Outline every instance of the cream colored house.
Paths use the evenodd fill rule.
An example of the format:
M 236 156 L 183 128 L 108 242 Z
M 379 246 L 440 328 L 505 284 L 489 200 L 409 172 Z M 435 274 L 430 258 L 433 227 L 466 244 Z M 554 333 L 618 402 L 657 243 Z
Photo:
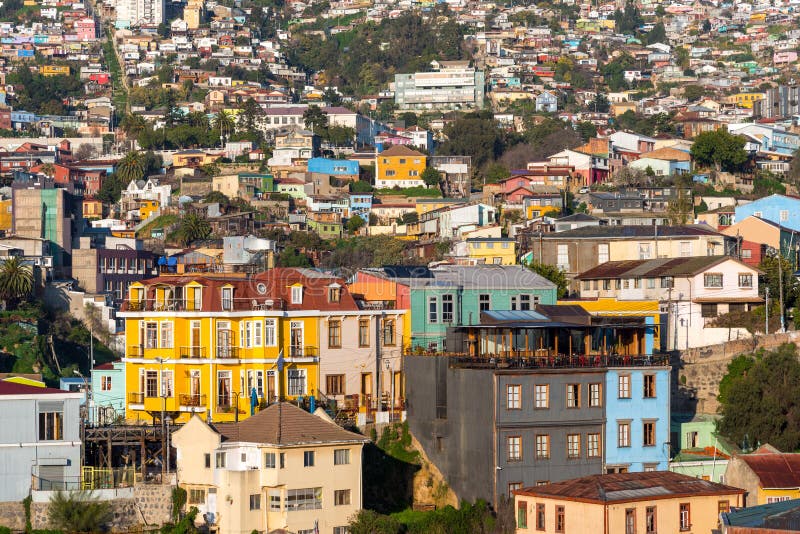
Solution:
M 616 534 L 639 533 L 672 533 L 711 534 L 718 526 L 719 514 L 744 504 L 744 490 L 672 472 L 655 471 L 594 475 L 515 491 L 516 534 L 537 533 L 595 533 Z
M 217 527 L 219 534 L 248 534 L 254 531 L 266 533 L 283 531 L 301 534 L 346 534 L 349 520 L 362 506 L 362 448 L 367 438 L 345 430 L 332 422 L 322 410 L 313 415 L 290 403 L 276 403 L 239 423 L 207 423 L 195 415 L 186 425 L 173 433 L 173 444 L 177 452 L 177 483 L 187 491 L 187 505 L 199 508 L 198 519 Z

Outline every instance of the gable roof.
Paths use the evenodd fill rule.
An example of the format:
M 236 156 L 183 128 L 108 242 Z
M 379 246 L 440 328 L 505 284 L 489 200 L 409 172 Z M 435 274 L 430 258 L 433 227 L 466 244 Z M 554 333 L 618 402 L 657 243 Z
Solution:
M 78 392 L 71 392 L 54 388 L 45 388 L 23 384 L 2 380 L 0 380 L 0 396 L 29 395 L 52 395 L 56 394 L 75 395 L 82 397 L 84 393 Z
M 655 471 L 653 472 L 619 473 L 588 476 L 551 484 L 526 488 L 515 491 L 515 495 L 530 496 L 602 504 L 620 502 L 629 502 L 699 496 L 744 494 L 745 490 L 668 471 Z
M 660 238 L 679 237 L 683 238 L 695 236 L 710 236 L 717 235 L 722 237 L 720 233 L 705 224 L 668 226 L 636 225 L 612 225 L 586 226 L 560 232 L 555 232 L 542 235 L 543 240 L 564 238 L 575 239 L 618 239 L 652 237 L 656 236 Z
M 746 464 L 758 477 L 762 488 L 800 488 L 800 454 L 790 453 L 755 453 L 736 457 Z
M 351 443 L 364 443 L 368 441 L 366 437 L 346 430 L 323 418 L 310 413 L 290 403 L 280 402 L 271 405 L 254 415 L 238 423 L 218 423 L 210 425 L 224 440 L 231 441 L 285 446 L 350 442 Z
M 602 279 L 627 278 L 640 278 L 679 277 L 693 276 L 726 261 L 733 261 L 749 269 L 760 272 L 756 269 L 741 262 L 729 256 L 700 256 L 696 257 L 663 258 L 648 260 L 634 260 L 612 261 L 601 264 L 578 275 L 575 279 Z
M 690 154 L 680 150 L 672 148 L 662 148 L 642 154 L 641 159 L 655 159 L 669 161 L 691 161 L 691 157 Z
M 428 157 L 420 152 L 411 149 L 404 145 L 393 145 L 376 155 L 379 157 L 390 156 L 388 157 L 403 156 L 409 156 Z

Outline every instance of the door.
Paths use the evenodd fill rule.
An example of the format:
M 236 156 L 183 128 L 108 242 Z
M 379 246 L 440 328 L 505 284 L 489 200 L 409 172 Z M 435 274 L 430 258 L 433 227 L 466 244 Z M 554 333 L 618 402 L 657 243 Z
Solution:
M 219 321 L 217 324 L 217 352 L 216 356 L 219 358 L 227 358 L 231 357 L 231 349 L 233 342 L 230 327 L 230 322 L 226 321 Z
M 207 523 L 211 525 L 216 522 L 216 503 L 217 501 L 216 488 L 209 488 L 207 496 Z
M 372 389 L 372 373 L 362 373 L 361 378 L 361 406 L 369 407 L 371 405 Z
M 201 356 L 200 352 L 201 348 L 201 325 L 200 321 L 191 321 L 190 338 L 190 357 L 196 358 Z
M 201 377 L 199 370 L 191 370 L 190 373 L 190 406 L 200 406 L 200 395 L 201 387 L 200 383 Z
M 290 356 L 295 357 L 303 357 L 303 345 L 304 341 L 303 328 L 303 322 L 299 321 L 292 321 L 290 324 Z
M 268 403 L 276 402 L 277 398 L 276 377 L 275 371 L 267 371 L 267 395 L 266 399 Z

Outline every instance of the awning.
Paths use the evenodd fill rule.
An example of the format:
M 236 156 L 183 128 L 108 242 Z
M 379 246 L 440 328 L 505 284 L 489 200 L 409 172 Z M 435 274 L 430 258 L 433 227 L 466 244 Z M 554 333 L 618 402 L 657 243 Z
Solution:
M 717 297 L 699 297 L 692 300 L 695 303 L 762 303 L 765 301 L 760 297 L 730 297 L 721 296 Z

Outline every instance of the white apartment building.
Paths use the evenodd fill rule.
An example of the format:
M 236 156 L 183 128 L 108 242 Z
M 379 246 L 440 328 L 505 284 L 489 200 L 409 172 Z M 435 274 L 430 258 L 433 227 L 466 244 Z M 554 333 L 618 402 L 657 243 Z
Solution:
M 485 72 L 470 67 L 467 61 L 456 61 L 452 62 L 433 62 L 434 71 L 395 75 L 394 86 L 395 103 L 400 110 L 449 109 L 479 109 L 483 107 L 485 91 Z
M 115 15 L 115 26 L 118 28 L 123 28 L 140 26 L 146 24 L 158 25 L 165 21 L 165 0 L 114 0 Z

